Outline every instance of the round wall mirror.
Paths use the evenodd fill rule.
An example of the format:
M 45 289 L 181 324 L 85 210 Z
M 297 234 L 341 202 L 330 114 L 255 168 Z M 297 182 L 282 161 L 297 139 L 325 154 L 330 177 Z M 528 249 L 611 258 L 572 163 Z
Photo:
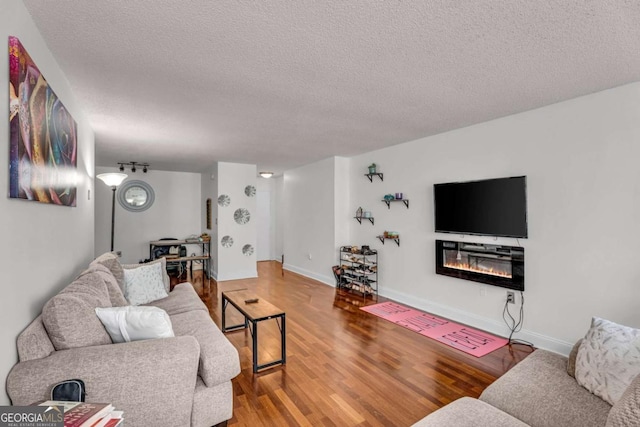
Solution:
M 125 182 L 119 187 L 117 196 L 119 204 L 125 209 L 132 212 L 140 212 L 148 209 L 153 204 L 155 197 L 154 191 L 150 185 L 143 181 L 135 180 Z

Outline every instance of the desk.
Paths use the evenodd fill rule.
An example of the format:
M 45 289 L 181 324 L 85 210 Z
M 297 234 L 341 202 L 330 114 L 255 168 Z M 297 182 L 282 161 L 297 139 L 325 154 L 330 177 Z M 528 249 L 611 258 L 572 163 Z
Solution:
M 245 289 L 222 292 L 222 332 L 228 332 L 248 328 L 252 336 L 253 372 L 277 365 L 282 365 L 286 364 L 286 321 L 285 312 L 260 297 L 256 303 L 245 303 L 246 300 L 258 298 L 255 294 Z M 259 365 L 258 362 L 258 322 L 275 318 L 281 333 L 281 359 Z M 233 306 L 245 317 L 244 323 L 230 326 L 226 326 L 226 308 L 229 303 Z
M 191 245 L 197 245 L 201 247 L 202 255 L 179 257 L 165 257 L 166 264 L 199 261 L 203 262 L 203 272 L 208 280 L 210 277 L 210 265 L 211 261 L 210 248 L 210 241 L 201 241 L 197 239 L 188 239 L 186 240 L 159 240 L 150 242 L 150 259 L 156 259 L 155 254 L 155 248 L 160 247 Z M 191 264 L 191 274 L 193 271 L 193 264 Z

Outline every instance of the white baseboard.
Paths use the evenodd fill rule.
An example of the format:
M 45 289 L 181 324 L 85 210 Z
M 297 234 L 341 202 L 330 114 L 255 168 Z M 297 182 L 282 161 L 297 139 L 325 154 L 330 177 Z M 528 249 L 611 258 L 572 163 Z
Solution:
M 459 322 L 466 324 L 470 326 L 490 332 L 500 336 L 508 336 L 509 331 L 506 325 L 502 322 L 481 316 L 476 315 L 448 306 L 436 303 L 407 294 L 387 289 L 380 293 L 380 295 L 398 302 L 409 305 L 415 308 Z M 566 342 L 528 330 L 523 329 L 513 337 L 534 343 L 535 347 L 547 350 L 567 356 L 568 356 L 574 344 Z
M 214 279 L 218 282 L 224 281 L 244 279 L 253 278 L 257 278 L 258 276 L 256 268 L 244 271 L 236 271 L 227 274 L 221 275 L 216 271 L 214 271 Z
M 285 263 L 283 266 L 284 269 L 321 282 L 324 284 L 335 287 L 335 278 L 331 276 L 327 276 L 315 273 L 311 271 Z
M 503 322 L 470 313 L 445 305 L 436 303 L 404 293 L 386 289 L 378 293 L 385 297 L 421 310 L 453 320 L 501 336 L 508 336 L 509 330 Z M 539 348 L 568 356 L 574 344 L 559 340 L 555 338 L 524 329 L 519 332 L 513 337 L 530 342 Z M 285 263 L 283 268 L 306 277 L 316 280 L 331 287 L 335 287 L 335 281 L 334 277 L 317 274 L 308 270 Z

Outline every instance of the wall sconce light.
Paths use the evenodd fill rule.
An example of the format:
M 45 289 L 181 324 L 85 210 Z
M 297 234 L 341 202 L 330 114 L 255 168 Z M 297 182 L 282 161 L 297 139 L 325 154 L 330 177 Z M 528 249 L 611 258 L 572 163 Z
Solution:
M 273 172 L 272 172 L 262 171 L 264 172 L 259 172 L 259 175 L 264 178 L 271 178 L 273 176 Z

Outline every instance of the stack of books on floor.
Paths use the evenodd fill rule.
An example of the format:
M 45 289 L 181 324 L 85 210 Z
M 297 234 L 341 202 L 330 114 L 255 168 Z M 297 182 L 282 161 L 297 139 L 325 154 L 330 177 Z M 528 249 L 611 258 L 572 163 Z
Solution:
M 112 404 L 80 402 L 56 401 L 46 401 L 38 405 L 52 407 L 59 406 L 63 407 L 64 413 L 64 427 L 116 427 L 123 423 L 123 411 L 116 411 Z

